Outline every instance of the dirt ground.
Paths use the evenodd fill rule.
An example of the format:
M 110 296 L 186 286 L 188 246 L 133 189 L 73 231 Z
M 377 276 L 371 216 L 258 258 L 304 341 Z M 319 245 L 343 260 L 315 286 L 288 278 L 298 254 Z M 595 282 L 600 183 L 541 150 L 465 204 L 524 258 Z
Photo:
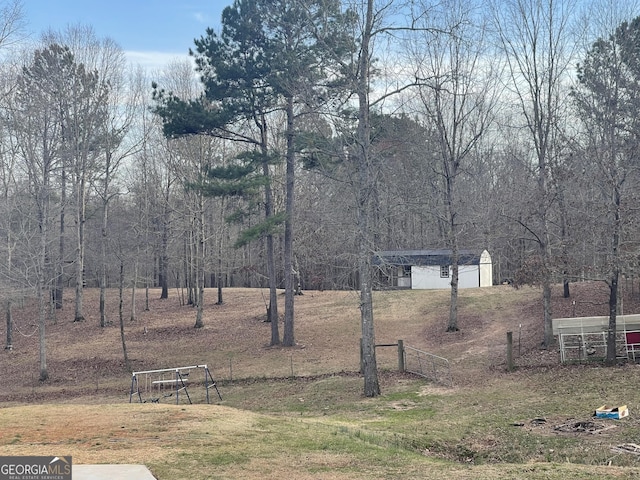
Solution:
M 295 317 L 296 346 L 292 347 L 270 346 L 271 324 L 264 322 L 268 291 L 257 289 L 225 289 L 223 305 L 213 305 L 218 292 L 207 289 L 204 328 L 194 329 L 195 309 L 181 305 L 181 292 L 172 291 L 169 299 L 159 300 L 159 290 L 150 290 L 147 312 L 144 289 L 136 292 L 135 320 L 131 319 L 131 291 L 127 292 L 123 310 L 125 338 L 130 367 L 135 371 L 207 364 L 218 380 L 271 377 L 314 376 L 331 373 L 356 374 L 359 364 L 360 325 L 357 292 L 309 291 L 296 298 Z M 458 332 L 447 334 L 448 292 L 404 291 L 375 292 L 376 342 L 389 345 L 401 338 L 407 344 L 450 359 L 455 382 L 468 385 L 485 381 L 487 377 L 505 366 L 505 332 L 513 331 L 517 365 L 524 368 L 550 367 L 558 364 L 558 351 L 540 349 L 542 334 L 541 291 L 532 288 L 516 290 L 507 285 L 485 290 L 461 291 Z M 127 402 L 131 380 L 125 364 L 120 332 L 117 291 L 108 291 L 108 327 L 99 327 L 98 290 L 86 289 L 84 301 L 84 322 L 73 322 L 74 302 L 72 290 L 65 292 L 64 307 L 46 325 L 46 358 L 50 380 L 39 382 L 39 348 L 36 307 L 27 299 L 13 303 L 12 312 L 14 324 L 13 349 L 0 351 L 0 382 L 11 387 L 0 390 L 0 403 L 32 403 L 87 400 L 93 396 Z M 603 283 L 571 284 L 572 296 L 564 300 L 560 286 L 554 289 L 553 318 L 592 315 L 607 315 L 608 291 Z M 397 367 L 397 350 L 381 347 L 377 352 L 379 368 L 392 371 Z M 623 304 L 624 313 L 640 313 L 639 295 L 628 287 Z M 279 295 L 280 317 L 284 312 L 284 296 Z M 2 339 L 7 338 L 4 321 L 0 333 Z M 282 338 L 283 326 L 280 321 L 279 334 Z

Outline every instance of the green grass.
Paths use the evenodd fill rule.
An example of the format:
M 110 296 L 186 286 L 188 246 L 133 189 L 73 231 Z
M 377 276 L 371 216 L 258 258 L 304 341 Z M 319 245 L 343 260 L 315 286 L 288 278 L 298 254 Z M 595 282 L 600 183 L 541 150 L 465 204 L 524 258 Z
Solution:
M 566 474 L 567 465 L 639 467 L 635 456 L 612 455 L 610 448 L 613 444 L 637 441 L 639 434 L 638 423 L 632 419 L 606 422 L 617 427 L 598 436 L 588 434 L 576 435 L 555 433 L 552 427 L 573 419 L 588 420 L 596 407 L 608 400 L 640 405 L 640 397 L 633 386 L 637 381 L 638 374 L 633 367 L 610 369 L 581 367 L 578 372 L 573 368 L 559 368 L 552 374 L 519 372 L 510 376 L 505 374 L 499 381 L 483 388 L 459 389 L 451 393 L 421 395 L 423 381 L 417 380 L 405 383 L 402 389 L 382 396 L 374 400 L 358 398 L 351 378 L 332 377 L 300 386 L 293 396 L 280 399 L 278 413 L 293 418 L 299 413 L 300 422 L 311 419 L 315 422 L 313 438 L 302 439 L 300 427 L 295 434 L 296 446 L 285 446 L 291 439 L 275 426 L 270 426 L 279 432 L 279 446 L 296 452 L 299 446 L 304 451 L 333 451 L 356 456 L 366 455 L 368 464 L 381 468 L 391 455 L 402 457 L 409 465 L 438 459 L 455 465 L 491 466 L 540 462 L 567 464 L 559 468 L 559 478 Z M 333 442 L 322 440 L 322 429 L 336 423 Z M 537 417 L 547 418 L 547 424 L 543 429 L 530 426 L 530 421 Z M 351 392 L 351 398 L 333 396 L 329 400 L 325 396 L 327 391 Z M 532 468 L 531 474 L 551 475 L 553 470 Z M 615 385 L 607 390 L 607 399 L 602 399 L 603 385 Z M 283 394 L 282 390 L 267 386 L 271 394 Z M 514 426 L 524 422 L 524 427 Z
M 160 480 L 231 478 L 435 478 L 513 479 L 632 478 L 640 474 L 637 456 L 613 454 L 609 448 L 619 443 L 639 441 L 640 425 L 634 416 L 640 405 L 637 366 L 611 369 L 581 367 L 556 369 L 553 375 L 543 372 L 505 374 L 481 388 L 459 388 L 433 393 L 421 379 L 406 379 L 386 388 L 390 392 L 374 399 L 361 397 L 361 379 L 350 376 L 333 376 L 311 380 L 256 381 L 248 385 L 225 386 L 223 406 L 209 405 L 180 406 L 143 404 L 102 406 L 48 405 L 0 409 L 0 425 L 6 433 L 0 440 L 0 454 L 50 454 L 52 449 L 72 453 L 79 463 L 88 463 L 91 454 L 102 455 L 103 461 L 116 463 L 136 461 L 147 464 Z M 599 435 L 558 434 L 551 428 L 570 419 L 588 420 L 599 404 L 622 399 L 630 406 L 632 417 L 603 422 L 617 427 Z M 74 424 L 92 426 L 56 436 L 52 433 L 68 425 L 71 418 Z M 531 418 L 546 417 L 546 427 L 530 426 Z
M 212 405 L 128 404 L 128 379 L 104 378 L 101 387 L 110 386 L 111 397 L 102 397 L 96 385 L 81 385 L 77 388 L 97 392 L 90 397 L 73 397 L 64 404 L 5 405 L 0 411 L 0 455 L 72 455 L 75 463 L 145 463 L 159 480 L 260 479 L 477 479 L 640 479 L 640 459 L 634 455 L 613 453 L 610 448 L 623 443 L 640 443 L 640 367 L 631 365 L 609 368 L 594 366 L 520 366 L 511 374 L 487 351 L 503 339 L 508 322 L 494 325 L 495 318 L 519 319 L 520 301 L 531 302 L 538 292 L 500 289 L 481 296 L 480 292 L 465 292 L 460 299 L 460 311 L 473 313 L 468 329 L 444 339 L 439 347 L 454 363 L 454 386 L 445 388 L 415 377 L 381 369 L 382 396 L 363 398 L 363 379 L 352 371 L 342 372 L 334 367 L 353 364 L 352 348 L 357 348 L 357 336 L 333 351 L 326 348 L 357 328 L 357 309 L 348 308 L 357 296 L 322 296 L 322 309 L 310 303 L 306 308 L 319 314 L 299 323 L 305 347 L 294 350 L 268 348 L 262 343 L 250 349 L 219 341 L 213 354 L 225 360 L 206 362 L 219 368 L 233 361 L 246 366 L 246 376 L 217 382 L 224 399 Z M 433 322 L 446 323 L 448 296 L 442 292 L 376 292 L 377 338 L 386 342 L 398 338 L 427 345 Z M 594 409 L 604 404 L 629 406 L 631 416 L 621 420 L 604 420 L 601 424 L 614 427 L 598 434 L 556 432 L 554 427 L 570 421 L 591 421 Z M 292 355 L 297 369 L 318 372 L 317 376 L 287 378 Z M 74 386 L 55 382 L 32 388 L 40 394 Z M 162 362 L 176 365 L 192 344 L 186 346 Z M 174 353 L 172 349 L 148 343 L 146 352 Z M 281 363 L 283 376 L 268 378 L 276 362 Z M 214 342 L 222 333 L 211 318 L 209 322 Z M 247 322 L 248 327 L 264 333 L 264 324 Z M 237 329 L 239 324 L 223 318 L 221 324 Z M 547 419 L 544 425 L 531 424 L 534 418 Z M 390 366 L 396 352 L 389 350 Z M 484 336 L 492 328 L 496 336 Z

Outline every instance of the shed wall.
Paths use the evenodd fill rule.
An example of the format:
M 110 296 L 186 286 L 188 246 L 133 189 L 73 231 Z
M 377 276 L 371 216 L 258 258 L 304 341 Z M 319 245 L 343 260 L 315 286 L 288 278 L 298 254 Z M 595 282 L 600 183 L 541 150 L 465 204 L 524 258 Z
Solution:
M 449 278 L 444 278 L 440 277 L 440 266 L 411 266 L 411 289 L 445 289 L 450 288 L 451 274 L 451 268 L 449 268 Z M 459 266 L 459 288 L 478 288 L 480 275 L 478 266 Z

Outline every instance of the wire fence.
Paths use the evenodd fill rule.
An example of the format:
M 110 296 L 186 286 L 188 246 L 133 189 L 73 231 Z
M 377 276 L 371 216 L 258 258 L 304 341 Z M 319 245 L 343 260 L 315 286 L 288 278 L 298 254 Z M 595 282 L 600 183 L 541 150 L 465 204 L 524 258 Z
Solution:
M 434 382 L 447 386 L 453 386 L 453 382 L 450 365 L 447 359 L 408 346 L 404 346 L 404 363 L 405 371 L 424 377 Z

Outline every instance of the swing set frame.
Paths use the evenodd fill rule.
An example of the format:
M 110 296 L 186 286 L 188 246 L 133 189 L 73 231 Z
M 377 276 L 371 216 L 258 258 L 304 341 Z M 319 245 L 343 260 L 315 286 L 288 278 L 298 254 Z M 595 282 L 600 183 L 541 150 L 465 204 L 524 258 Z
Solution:
M 207 365 L 200 365 L 133 372 L 132 376 L 129 403 L 132 403 L 134 396 L 137 397 L 139 403 L 159 403 L 161 398 L 172 397 L 175 393 L 176 405 L 180 403 L 180 392 L 183 392 L 187 399 L 190 405 L 193 403 L 188 391 L 187 387 L 190 371 L 196 369 L 202 369 L 204 374 L 204 384 L 206 395 L 206 403 L 210 404 L 209 388 L 214 388 L 220 400 L 222 400 L 222 398 L 215 381 Z M 149 390 L 149 386 L 158 388 L 158 395 L 143 400 L 141 390 L 140 378 L 145 377 L 144 389 L 147 394 Z M 159 393 L 167 384 L 173 387 L 169 393 Z M 151 374 L 161 378 L 149 381 Z M 166 379 L 163 377 L 168 373 L 170 378 Z

